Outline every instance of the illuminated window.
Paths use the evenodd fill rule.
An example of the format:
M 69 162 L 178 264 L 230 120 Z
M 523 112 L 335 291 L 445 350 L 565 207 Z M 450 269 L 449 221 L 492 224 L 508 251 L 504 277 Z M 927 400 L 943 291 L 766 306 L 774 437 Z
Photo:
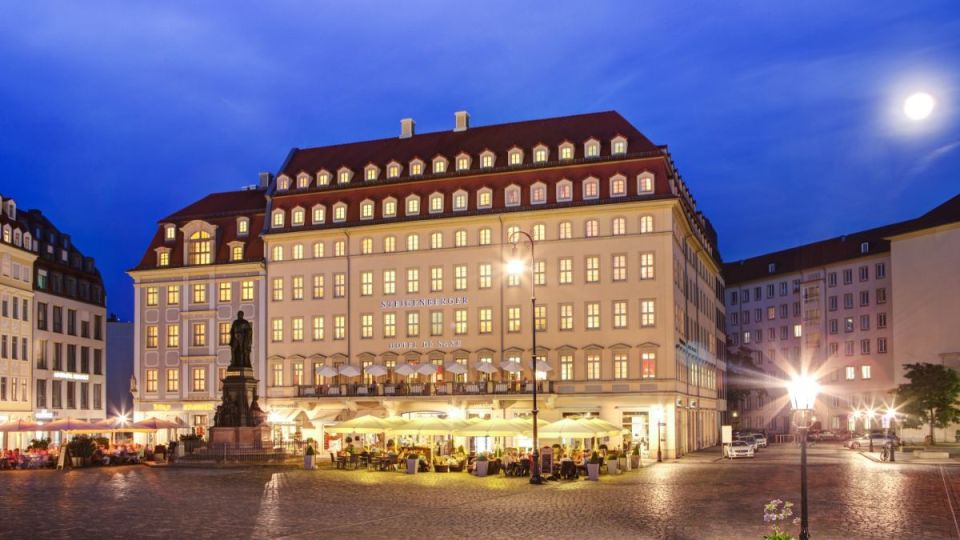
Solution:
M 560 380 L 573 380 L 574 375 L 573 354 L 560 354 Z
M 321 205 L 317 205 L 312 208 L 312 224 L 320 224 L 324 223 L 325 219 L 325 206 Z
M 341 298 L 345 297 L 346 283 L 346 273 L 334 273 L 334 298 Z
M 454 275 L 455 281 L 454 286 L 454 290 L 462 291 L 467 289 L 467 265 L 464 264 L 454 265 Z
M 406 317 L 406 333 L 407 337 L 418 337 L 420 333 L 420 323 L 419 312 L 407 312 Z
M 345 184 L 349 183 L 352 177 L 353 173 L 350 169 L 346 168 L 342 168 L 338 170 L 338 184 Z
M 395 162 L 392 162 L 387 165 L 387 178 L 397 178 L 400 176 L 401 168 L 399 164 Z
M 272 283 L 272 295 L 271 297 L 273 301 L 282 301 L 284 298 L 284 279 L 279 277 L 277 278 L 273 278 Z
M 373 296 L 373 271 L 365 271 L 361 273 L 361 287 L 360 296 Z
M 601 377 L 601 372 L 600 353 L 591 353 L 586 354 L 586 375 L 588 380 L 599 380 Z
M 241 261 L 243 258 L 244 251 L 243 253 L 244 247 L 241 245 L 234 245 L 231 249 L 231 260 L 236 261 Z
M 169 252 L 167 251 L 159 251 L 157 257 L 157 266 L 162 267 L 169 266 L 170 261 Z
M 407 293 L 419 293 L 419 269 L 415 268 L 407 269 Z
M 154 349 L 158 347 L 158 327 L 155 325 L 147 325 L 146 328 L 146 348 Z
M 390 295 L 395 294 L 396 290 L 396 271 L 391 269 L 392 270 L 383 270 L 383 295 Z
M 272 228 L 283 228 L 285 221 L 285 215 L 282 209 L 277 209 L 272 212 Z
M 179 326 L 175 325 L 167 326 L 166 339 L 166 346 L 169 348 L 178 348 L 180 344 L 179 337 Z
M 325 339 L 325 320 L 323 316 L 314 316 L 312 319 L 312 339 L 315 341 L 319 341 Z
M 282 245 L 275 245 L 272 249 L 272 256 L 270 260 L 278 262 L 284 260 L 284 251 Z
M 361 219 L 365 220 L 369 220 L 374 218 L 374 210 L 375 206 L 374 201 L 366 200 L 361 203 L 360 209 L 361 209 L 360 215 Z
M 558 202 L 568 202 L 572 200 L 573 196 L 573 186 L 571 181 L 564 179 L 557 183 L 556 188 L 556 198 Z
M 210 234 L 204 231 L 197 231 L 190 236 L 189 243 L 189 265 L 205 265 L 211 263 L 211 246 L 212 242 Z
M 171 241 L 175 240 L 176 236 L 176 227 L 172 225 L 169 225 L 164 228 L 165 234 L 165 241 Z M 5 240 L 9 243 L 9 238 Z
M 640 253 L 640 279 L 643 280 L 654 279 L 655 274 L 654 269 L 654 253 Z
M 640 233 L 643 234 L 650 233 L 654 232 L 653 216 L 648 215 L 640 216 Z
M 589 139 L 584 145 L 584 153 L 585 157 L 590 158 L 599 156 L 600 146 L 599 141 L 593 139 Z
M 478 237 L 479 235 L 478 242 L 480 246 L 492 244 L 492 229 L 488 227 L 484 227 L 479 230 Z
M 206 322 L 194 322 L 192 325 L 192 346 L 196 347 L 205 346 L 206 344 Z
M 536 163 L 543 163 L 547 161 L 549 152 L 547 148 L 543 145 L 539 145 L 533 149 L 533 161 Z
M 586 330 L 595 330 L 600 329 L 600 302 L 588 302 L 586 305 Z
M 304 287 L 303 276 L 293 276 L 291 279 L 291 298 L 294 300 L 303 300 Z
M 303 208 L 299 208 L 292 209 L 291 216 L 291 221 L 293 226 L 302 226 L 305 222 L 305 212 Z
M 611 140 L 611 153 L 614 155 L 621 155 L 626 153 L 627 149 L 627 142 L 625 138 L 621 137 L 617 137 Z
M 628 327 L 628 305 L 627 301 L 615 301 L 613 304 L 613 327 L 617 329 L 623 329 Z
M 337 203 L 334 207 L 334 211 L 333 218 L 334 222 L 342 222 L 346 220 L 347 205 L 343 203 Z
M 254 285 L 253 281 L 241 281 L 241 301 L 252 301 L 254 297 Z
M 600 264 L 598 256 L 587 256 L 585 262 L 585 277 L 587 283 L 595 283 L 599 282 L 599 268 Z
M 481 263 L 479 266 L 479 289 L 486 289 L 491 288 L 492 284 L 492 265 L 488 263 Z
M 146 382 L 145 383 L 145 390 L 148 392 L 158 392 L 158 369 L 151 368 L 146 370 L 145 375 Z M 57 398 L 56 393 L 53 398 Z
M 300 190 L 309 187 L 312 177 L 306 174 L 302 174 L 297 177 L 297 186 Z
M 468 154 L 459 154 L 456 159 L 456 167 L 457 171 L 464 171 L 469 169 L 472 161 Z
M 430 311 L 430 336 L 442 336 L 444 327 L 443 320 L 443 311 Z
M 334 340 L 344 340 L 346 336 L 346 315 L 334 315 Z
M 464 229 L 460 229 L 455 231 L 454 238 L 454 247 L 467 247 L 468 243 L 467 231 Z
M 443 233 L 439 232 L 432 232 L 431 235 L 431 240 L 430 244 L 432 249 L 439 249 L 443 248 Z
M 361 254 L 373 254 L 373 238 L 369 237 L 361 238 L 360 246 L 361 244 Z
M 442 292 L 443 288 L 443 267 L 439 266 L 431 267 L 431 292 Z
M 654 327 L 656 323 L 655 300 L 649 299 L 640 301 L 641 309 L 641 327 Z
M 534 284 L 537 286 L 542 286 L 546 285 L 546 265 L 545 261 L 541 260 L 537 260 L 534 264 Z
M 407 235 L 406 242 L 406 251 L 417 251 L 419 248 L 419 235 L 415 233 Z
M 585 237 L 594 237 L 598 236 L 599 232 L 599 224 L 598 220 L 594 219 L 590 219 L 585 222 L 584 229 L 585 229 L 584 234 Z
M 573 281 L 573 259 L 568 257 L 559 259 L 559 284 L 571 284 Z
M 232 283 L 228 282 L 222 282 L 218 284 L 218 300 L 221 302 L 230 302 L 232 298 Z
M 654 175 L 648 172 L 644 172 L 637 176 L 638 188 L 638 193 L 642 194 L 647 193 L 652 193 L 654 190 Z
M 626 188 L 626 177 L 621 175 L 617 175 L 610 178 L 610 196 L 615 197 L 619 197 L 627 195 Z
M 420 200 L 418 196 L 414 195 L 409 195 L 406 200 L 406 215 L 408 216 L 419 215 L 420 211 Z
M 384 200 L 382 204 L 384 209 L 382 211 L 383 217 L 395 217 L 397 209 L 397 200 L 391 197 Z
M 361 339 L 373 339 L 373 315 L 368 313 L 366 314 L 361 314 Z
M 534 321 L 535 327 L 537 331 L 547 331 L 547 305 L 538 304 L 535 308 L 534 315 Z
M 167 289 L 167 305 L 178 305 L 180 302 L 180 286 L 169 286 Z
M 516 166 L 522 164 L 523 160 L 523 152 L 520 148 L 515 147 L 508 151 L 508 164 L 512 166 Z
M 629 378 L 629 362 L 627 353 L 618 352 L 613 354 L 614 374 L 614 379 L 625 379 Z
M 218 345 L 225 346 L 229 345 L 230 339 L 231 322 L 220 322 L 218 325 Z
M 480 154 L 481 162 L 481 168 L 493 168 L 495 161 L 495 157 L 494 152 L 486 151 Z
M 651 379 L 656 378 L 656 352 L 641 352 L 641 374 L 643 379 Z
M 441 157 L 435 157 L 432 164 L 432 169 L 434 174 L 441 174 L 446 172 L 448 162 L 445 158 Z
M 195 303 L 201 303 L 206 302 L 206 296 L 207 288 L 205 284 L 194 284 L 192 290 L 192 301 Z
M 159 301 L 159 293 L 157 287 L 146 287 L 146 306 L 154 306 L 158 305 Z
M 597 199 L 599 196 L 599 181 L 595 178 L 590 177 L 583 181 L 582 190 L 583 188 L 583 199 L 589 200 L 593 199 Z
M 559 156 L 561 160 L 568 160 L 573 159 L 574 155 L 574 144 L 567 142 L 563 142 L 559 147 Z
M 429 211 L 431 214 L 442 213 L 444 209 L 444 202 L 443 195 L 439 193 L 435 193 L 430 196 L 429 201 Z
M 481 308 L 478 310 L 479 320 L 479 334 L 488 334 L 492 333 L 492 324 L 493 312 L 491 308 Z
M 179 371 L 178 367 L 173 369 L 167 369 L 166 391 L 173 393 L 179 392 Z
M 612 256 L 612 281 L 625 281 L 627 278 L 627 257 L 623 254 L 616 254 Z
M 392 338 L 396 337 L 396 313 L 391 312 L 389 313 L 383 313 L 383 334 L 384 338 Z
M 326 186 L 330 184 L 331 178 L 331 174 L 324 170 L 317 173 L 317 182 L 318 186 Z
M 379 170 L 375 165 L 369 165 L 365 168 L 364 175 L 366 181 L 376 180 L 379 174 Z
M 508 308 L 508 332 L 513 333 L 520 332 L 521 328 L 521 308 L 517 306 L 513 306 Z
M 337 240 L 334 244 L 334 257 L 342 257 L 346 255 L 346 242 L 343 240 Z
M 521 194 L 520 187 L 515 185 L 510 185 L 505 190 L 505 203 L 507 207 L 514 206 L 519 206 L 521 202 Z
M 396 251 L 396 237 L 392 235 L 384 237 L 383 244 L 383 249 L 384 253 L 392 253 Z
M 492 191 L 488 188 L 483 188 L 477 192 L 477 207 L 480 209 L 486 209 L 491 208 L 492 204 Z
M 539 182 L 532 185 L 530 189 L 530 198 L 532 204 L 542 204 L 546 203 L 546 185 Z

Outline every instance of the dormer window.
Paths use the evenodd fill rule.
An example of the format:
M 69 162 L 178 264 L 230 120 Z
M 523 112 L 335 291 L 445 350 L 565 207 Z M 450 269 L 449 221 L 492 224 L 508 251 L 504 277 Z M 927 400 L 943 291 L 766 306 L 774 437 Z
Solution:
M 211 263 L 212 243 L 212 239 L 210 233 L 203 231 L 196 231 L 190 235 L 188 243 L 189 265 L 206 265 Z
M 277 209 L 272 212 L 272 218 L 271 220 L 272 228 L 283 228 L 285 224 L 285 215 L 283 209 Z
M 169 248 L 157 248 L 157 267 L 165 267 L 169 266 L 170 262 L 170 252 Z
M 521 191 L 519 186 L 515 185 L 509 185 L 505 190 L 505 206 L 512 207 L 519 206 L 521 201 Z
M 243 261 L 243 251 L 244 247 L 242 243 L 232 243 L 231 248 L 231 261 Z
M 325 221 L 325 205 L 317 205 L 313 206 L 312 211 L 312 223 L 316 225 L 317 224 L 323 224 Z
M 598 157 L 600 153 L 600 144 L 598 140 L 592 138 L 585 142 L 584 147 L 584 153 L 585 157 L 590 158 Z
M 309 187 L 311 180 L 311 176 L 305 173 L 301 173 L 297 178 L 297 189 L 305 189 Z
M 387 178 L 399 178 L 401 171 L 401 167 L 399 163 L 392 161 L 387 166 Z
M 21 229 L 18 229 L 14 230 L 14 245 L 19 246 L 23 245 L 22 244 L 22 234 L 20 230 Z
M 9 224 L 5 224 L 3 227 L 3 241 L 7 243 L 11 242 L 12 229 Z
M 569 142 L 563 142 L 559 147 L 559 156 L 560 160 L 569 160 L 573 159 L 574 155 L 574 145 Z
M 173 225 L 166 225 L 164 231 L 165 231 L 164 236 L 166 242 L 174 241 L 176 238 L 176 227 Z
M 415 195 L 411 195 L 407 197 L 405 202 L 406 206 L 405 215 L 408 216 L 412 216 L 419 215 L 420 211 L 420 200 L 419 196 Z
M 347 204 L 341 202 L 334 204 L 333 222 L 342 222 L 346 221 L 347 211 Z
M 468 193 L 464 190 L 459 190 L 453 193 L 453 211 L 463 211 L 467 210 L 468 204 Z
M 367 199 L 362 201 L 360 207 L 360 218 L 363 220 L 369 220 L 374 218 L 375 203 L 371 200 Z
M 348 167 L 343 167 L 338 170 L 338 184 L 342 185 L 347 184 L 352 180 L 353 173 Z
M 397 201 L 394 197 L 389 197 L 383 200 L 382 207 L 382 213 L 383 217 L 395 217 L 397 212 Z
M 237 234 L 241 236 L 247 235 L 249 232 L 249 218 L 242 217 L 237 219 Z
M 417 159 L 410 161 L 409 170 L 411 176 L 418 176 L 423 175 L 424 171 L 424 164 L 422 160 Z
M 433 158 L 432 169 L 433 174 L 442 174 L 446 172 L 448 163 L 447 159 L 441 156 Z
M 442 213 L 444 208 L 444 201 L 443 194 L 439 193 L 435 193 L 430 195 L 429 200 L 429 213 L 434 214 Z
M 481 188 L 477 193 L 477 207 L 480 209 L 488 209 L 492 207 L 492 190 L 489 188 Z
M 480 154 L 480 167 L 486 169 L 493 168 L 495 163 L 495 154 L 491 151 L 487 150 Z
M 290 178 L 285 175 L 281 175 L 277 181 L 277 186 L 278 190 L 282 191 L 286 191 L 290 188 L 291 182 Z
M 469 170 L 472 160 L 469 154 L 463 153 L 456 156 L 456 171 L 464 171 Z
M 546 204 L 546 185 L 542 182 L 535 182 L 530 188 L 530 198 L 531 204 Z
M 866 254 L 869 252 L 869 248 L 870 248 L 869 242 L 862 242 L 860 245 L 860 253 L 862 254 Z
M 626 187 L 626 177 L 622 175 L 618 174 L 610 178 L 610 197 L 621 197 L 626 196 L 627 192 Z
M 32 236 L 28 233 L 24 233 L 23 238 L 23 248 L 31 252 L 32 248 Z M 92 271 L 92 263 L 91 266 L 87 271 Z
M 625 137 L 621 136 L 616 136 L 611 141 L 611 155 L 622 155 L 626 154 L 627 150 L 627 141 Z
M 371 181 L 377 179 L 379 175 L 379 169 L 376 165 L 370 164 L 365 167 L 364 172 L 364 177 L 366 181 Z
M 637 178 L 638 186 L 638 193 L 642 194 L 654 192 L 654 175 L 649 172 L 644 172 L 639 174 Z
M 317 186 L 328 186 L 331 182 L 331 174 L 325 170 L 321 170 L 317 175 Z
M 300 226 L 304 225 L 305 221 L 305 210 L 301 207 L 295 207 L 291 213 L 291 224 L 294 226 Z
M 558 202 L 567 202 L 572 201 L 573 196 L 572 191 L 572 181 L 564 179 L 557 183 L 556 188 L 556 198 Z
M 523 150 L 517 147 L 512 147 L 508 152 L 508 164 L 511 166 L 517 166 L 522 164 L 523 160 Z
M 599 198 L 599 182 L 597 178 L 589 177 L 583 181 L 582 189 L 583 193 L 583 199 L 590 200 Z
M 768 266 L 768 273 L 775 273 L 776 271 L 776 263 L 769 263 Z
M 533 161 L 536 163 L 543 163 L 547 162 L 549 154 L 548 148 L 544 145 L 539 145 L 534 148 L 533 153 Z

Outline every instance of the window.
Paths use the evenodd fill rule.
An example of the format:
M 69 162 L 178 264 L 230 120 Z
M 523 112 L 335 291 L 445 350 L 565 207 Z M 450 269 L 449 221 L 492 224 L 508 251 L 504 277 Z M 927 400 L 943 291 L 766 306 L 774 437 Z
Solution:
M 455 192 L 453 196 L 453 211 L 463 211 L 467 210 L 468 202 L 468 195 L 466 191 L 460 190 Z
M 481 263 L 479 266 L 479 289 L 486 289 L 491 288 L 492 284 L 492 265 L 488 263 Z
M 860 306 L 868 306 L 869 304 L 869 291 L 861 291 L 860 294 Z
M 654 253 L 640 253 L 640 279 L 643 280 L 654 279 L 655 272 L 654 271 Z
M 599 256 L 587 256 L 585 262 L 585 277 L 587 283 L 595 283 L 599 282 Z
M 650 299 L 640 301 L 641 311 L 641 327 L 654 327 L 656 323 L 655 300 Z
M 492 230 L 488 227 L 484 227 L 480 229 L 479 234 L 478 242 L 480 246 L 486 245 L 490 245 L 492 242 Z
M 610 197 L 621 197 L 627 195 L 626 186 L 626 178 L 621 175 L 617 175 L 610 178 Z
M 366 314 L 361 314 L 361 339 L 373 339 L 373 315 L 368 313 Z
M 159 301 L 157 296 L 159 296 L 157 287 L 146 287 L 146 306 L 157 306 Z
M 322 205 L 317 205 L 312 208 L 312 224 L 320 224 L 324 223 L 325 219 L 325 207 Z
M 273 228 L 280 228 L 284 227 L 285 221 L 285 216 L 284 211 L 280 209 L 277 209 L 272 212 L 272 219 L 271 223 Z
M 856 376 L 856 371 L 854 366 L 846 366 L 845 371 L 845 379 L 848 380 L 855 380 Z
M 409 167 L 409 171 L 411 176 L 419 176 L 423 174 L 424 170 L 424 164 L 421 160 L 417 159 L 410 162 Z
M 192 370 L 192 392 L 206 392 L 206 367 L 194 367 Z
M 534 284 L 537 286 L 542 286 L 546 285 L 546 265 L 545 261 L 541 260 L 537 260 L 534 264 Z
M 572 183 L 568 180 L 564 179 L 557 183 L 556 188 L 556 196 L 557 202 L 568 202 L 572 200 L 573 193 L 572 192 Z
M 395 162 L 392 162 L 387 165 L 387 178 L 398 178 L 400 175 L 401 168 L 399 164 Z
M 600 302 L 588 302 L 586 305 L 586 330 L 595 330 L 600 329 Z
M 363 271 L 360 276 L 361 278 L 361 287 L 360 296 L 373 296 L 373 271 Z
M 313 275 L 312 291 L 313 299 L 320 299 L 324 297 L 325 291 L 325 280 L 323 275 Z
M 590 219 L 585 222 L 585 231 L 584 233 L 585 237 L 594 237 L 598 236 L 599 232 L 598 227 L 598 220 L 594 219 Z
M 573 259 L 568 257 L 559 259 L 559 284 L 572 284 L 573 280 Z
M 275 245 L 272 249 L 272 253 L 271 260 L 274 261 L 279 262 L 284 260 L 284 251 L 282 245 Z
M 628 305 L 627 301 L 613 301 L 613 327 L 616 329 L 623 329 L 628 327 Z
M 627 353 L 619 352 L 614 353 L 614 379 L 625 379 L 629 378 L 629 365 Z
M 868 315 L 861 315 L 860 318 L 860 330 L 865 331 L 869 330 L 870 328 L 870 316 Z
M 342 298 L 346 296 L 345 292 L 346 290 L 346 273 L 334 273 L 334 298 Z
M 626 228 L 626 219 L 622 217 L 617 217 L 612 219 L 611 225 L 612 235 L 624 235 L 627 233 Z
M 253 281 L 246 280 L 241 282 L 241 301 L 252 301 L 254 296 L 254 288 Z
M 877 321 L 876 326 L 879 330 L 887 327 L 887 315 L 885 312 L 877 313 Z
M 793 327 L 793 336 L 794 338 L 798 338 L 802 336 L 802 325 L 800 324 L 794 324 Z
M 396 293 L 396 271 L 391 269 L 392 270 L 383 270 L 383 295 L 391 295 Z
M 374 218 L 374 211 L 375 203 L 369 200 L 364 200 L 366 201 L 361 202 L 360 209 L 360 218 L 363 220 L 369 220 Z
M 152 349 L 158 347 L 158 327 L 155 325 L 148 325 L 146 328 L 146 342 L 145 347 Z M 57 366 L 55 363 L 55 369 Z
M 433 161 L 432 166 L 432 170 L 434 174 L 441 174 L 446 172 L 448 162 L 445 158 L 441 157 L 436 157 Z
M 479 190 L 477 194 L 477 207 L 480 209 L 487 209 L 492 207 L 492 191 L 488 188 L 484 188 Z
M 396 337 L 396 313 L 391 312 L 383 314 L 383 338 L 392 338 Z
M 291 215 L 291 222 L 293 226 L 302 226 L 305 222 L 305 212 L 303 208 L 296 207 L 292 210 Z
M 881 354 L 887 353 L 887 342 L 886 338 L 878 338 L 877 341 L 877 352 Z
M 478 310 L 479 328 L 479 334 L 488 334 L 492 333 L 492 324 L 493 314 L 491 308 L 481 308 Z
M 561 221 L 559 225 L 558 235 L 559 239 L 569 239 L 573 238 L 572 231 L 572 222 L 568 221 Z
M 233 245 L 231 248 L 231 261 L 241 261 L 243 258 L 243 245 Z
M 616 155 L 621 155 L 626 153 L 627 149 L 627 142 L 625 138 L 621 137 L 617 137 L 611 140 L 611 154 Z
M 467 289 L 467 265 L 462 264 L 454 266 L 454 290 L 458 291 L 462 291 Z
M 656 352 L 641 352 L 641 374 L 643 379 L 652 379 L 656 377 Z
M 194 322 L 192 325 L 192 346 L 197 347 L 201 347 L 206 345 L 206 322 Z
M 637 178 L 638 193 L 643 194 L 652 193 L 654 190 L 654 174 L 647 172 L 645 172 L 638 175 Z
M 272 332 L 271 337 L 273 342 L 282 342 L 284 333 L 283 324 L 283 320 L 280 318 L 273 318 L 272 321 Z
M 495 158 L 494 152 L 486 151 L 480 155 L 481 161 L 481 168 L 491 168 L 494 166 Z
M 872 379 L 871 378 L 871 366 L 869 365 L 862 365 L 861 368 L 861 379 L 866 380 Z
M 514 166 L 522 164 L 523 160 L 523 151 L 516 146 L 508 151 L 508 165 Z
M 468 328 L 468 314 L 467 309 L 461 309 L 463 308 L 454 310 L 454 331 L 455 335 L 463 335 L 467 334 Z
M 379 174 L 379 170 L 376 166 L 372 165 L 368 165 L 364 170 L 364 177 L 366 181 L 376 180 Z
M 464 229 L 458 229 L 454 234 L 454 247 L 466 247 L 468 243 L 467 231 Z
M 435 193 L 429 196 L 429 212 L 432 214 L 442 213 L 444 209 L 444 203 L 443 194 Z
M 845 285 L 850 284 L 852 284 L 853 280 L 853 273 L 852 269 L 846 269 L 844 270 L 843 271 L 843 282 Z
M 407 269 L 407 285 L 406 289 L 409 294 L 415 293 L 419 293 L 419 269 L 415 268 Z
M 314 316 L 312 319 L 312 339 L 315 341 L 319 341 L 325 339 L 325 318 L 322 316 Z
M 586 354 L 586 378 L 589 380 L 599 380 L 601 377 L 601 373 L 600 354 L 598 353 L 590 352 Z
M 166 327 L 166 346 L 169 348 L 178 348 L 180 344 L 179 337 L 179 326 L 175 324 Z
M 520 187 L 515 185 L 510 185 L 505 190 L 505 205 L 509 207 L 518 206 L 521 204 L 521 196 Z
M 861 342 L 861 353 L 862 355 L 866 355 L 870 354 L 870 346 L 871 340 L 867 339 L 862 339 Z
M 534 324 L 537 331 L 547 331 L 547 305 L 538 304 L 535 308 L 534 315 Z
M 599 141 L 595 139 L 590 139 L 584 143 L 584 154 L 586 158 L 599 157 L 600 147 Z
M 508 308 L 508 332 L 513 333 L 520 332 L 521 326 L 521 311 L 519 306 L 513 306 Z
M 443 288 L 443 267 L 439 266 L 431 267 L 431 292 L 442 292 Z
M 283 386 L 283 363 L 275 363 L 271 366 L 272 368 L 271 386 Z
M 879 280 L 880 279 L 884 279 L 886 274 L 885 267 L 885 263 L 881 262 L 875 264 L 875 278 Z
M 283 278 L 273 278 L 272 283 L 272 301 L 282 301 L 284 298 L 284 282 Z
M 593 199 L 597 199 L 599 196 L 599 181 L 595 178 L 590 177 L 583 181 L 582 190 L 583 188 L 583 199 L 589 200 Z
M 189 264 L 194 265 L 205 265 L 211 263 L 211 244 L 212 242 L 210 234 L 204 231 L 197 231 L 190 236 L 189 245 Z
M 419 248 L 419 235 L 415 233 L 407 235 L 406 242 L 406 251 L 417 251 Z
M 419 215 L 420 209 L 420 201 L 419 197 L 415 195 L 412 195 L 406 198 L 406 206 L 405 215 L 410 216 Z
M 192 290 L 192 299 L 193 303 L 202 303 L 206 302 L 206 295 L 207 289 L 206 284 L 194 284 Z
M 334 222 L 344 222 L 346 219 L 347 205 L 343 203 L 338 203 L 334 205 L 334 211 L 333 218 Z
M 390 236 L 385 237 L 383 243 L 383 249 L 384 253 L 392 253 L 396 251 L 396 237 L 392 235 L 388 235 Z
M 471 157 L 467 154 L 459 154 L 456 158 L 456 171 L 464 171 L 469 169 L 471 164 Z
M 338 184 L 345 184 L 349 183 L 352 177 L 353 173 L 350 169 L 344 167 L 338 170 Z
M 232 298 L 232 283 L 228 282 L 220 282 L 218 285 L 218 301 L 223 302 L 230 302 Z
M 230 334 L 231 322 L 220 322 L 218 326 L 218 345 L 224 346 L 229 345 L 230 338 Z
M 443 233 L 439 232 L 432 232 L 430 238 L 430 245 L 431 249 L 439 249 L 443 248 Z
M 573 358 L 573 354 L 560 354 L 560 380 L 573 380 L 574 373 Z
M 153 368 L 145 369 L 145 391 L 154 393 L 158 391 L 158 370 Z M 54 400 L 56 403 L 59 394 L 58 389 L 55 384 L 54 389 Z
M 419 316 L 419 312 L 413 311 L 411 312 L 407 312 L 406 317 L 406 329 L 407 337 L 418 337 L 420 332 L 419 328 L 420 320 Z
M 531 204 L 542 204 L 546 203 L 546 185 L 540 182 L 537 182 L 530 187 L 530 200 Z
M 165 235 L 165 241 L 171 241 L 175 240 L 176 236 L 176 227 L 173 225 L 168 225 L 164 227 Z
M 342 257 L 346 255 L 346 242 L 343 240 L 337 240 L 334 244 L 334 257 Z
M 879 304 L 885 304 L 887 300 L 886 292 L 886 288 L 878 288 L 875 293 L 876 303 Z
M 344 340 L 346 336 L 346 315 L 334 315 L 334 340 Z

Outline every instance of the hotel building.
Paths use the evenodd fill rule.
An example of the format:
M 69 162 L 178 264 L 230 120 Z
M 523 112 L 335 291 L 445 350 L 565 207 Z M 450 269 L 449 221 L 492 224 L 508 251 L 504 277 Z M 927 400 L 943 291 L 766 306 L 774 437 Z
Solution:
M 19 218 L 15 199 L 0 196 L 0 422 L 22 420 L 33 421 L 32 358 L 33 329 L 31 318 L 34 299 L 32 268 L 37 253 L 32 234 Z M 19 434 L 3 434 L 3 448 L 19 447 L 28 439 Z
M 136 420 L 151 416 L 179 422 L 201 434 L 211 425 L 216 407 L 220 401 L 220 383 L 230 362 L 229 329 L 238 312 L 243 311 L 254 327 L 252 361 L 262 385 L 265 379 L 265 306 L 263 302 L 265 270 L 260 235 L 266 203 L 264 187 L 254 186 L 247 190 L 212 194 L 162 219 L 148 249 L 137 267 L 129 272 L 134 281 L 135 302 L 133 378 L 131 382 Z M 165 432 L 160 432 L 160 442 L 164 441 Z
M 187 406 L 186 393 L 164 395 L 161 382 L 145 391 L 146 370 L 178 367 L 193 354 L 180 343 L 176 352 L 163 349 L 163 327 L 188 315 L 186 304 L 167 308 L 160 323 L 145 302 L 151 286 L 162 301 L 166 280 L 194 272 L 209 287 L 240 279 L 222 275 L 236 265 L 226 260 L 210 265 L 191 264 L 176 254 L 190 251 L 188 234 L 174 238 L 170 258 L 160 259 L 167 227 L 179 231 L 187 221 L 232 223 L 238 213 L 267 222 L 251 230 L 250 245 L 261 237 L 263 257 L 248 274 L 256 282 L 254 361 L 273 420 L 304 437 L 322 438 L 322 424 L 356 415 L 431 414 L 508 417 L 530 414 L 534 380 L 538 381 L 540 417 L 551 421 L 567 415 L 592 414 L 625 426 L 633 443 L 643 442 L 671 458 L 718 442 L 725 370 L 723 288 L 715 233 L 696 205 L 665 147 L 654 145 L 619 114 L 610 112 L 480 127 L 469 126 L 469 115 L 459 112 L 452 130 L 417 135 L 412 119 L 402 120 L 400 137 L 292 151 L 266 191 L 213 195 L 204 213 L 181 211 L 165 221 L 136 272 L 140 340 L 160 336 L 152 349 L 143 341 L 137 344 L 138 410 L 151 411 L 161 402 L 173 408 Z M 208 343 L 196 365 L 226 365 L 228 350 Z M 524 276 L 506 275 L 505 263 L 516 256 L 528 262 Z M 234 237 L 229 230 L 222 237 L 210 231 L 211 252 L 220 252 Z M 228 320 L 237 306 L 215 312 L 217 321 Z M 208 298 L 203 317 L 213 317 L 216 303 Z M 534 351 L 543 370 L 535 375 L 530 368 Z M 242 212 L 231 196 L 251 202 Z M 254 193 L 264 200 L 254 216 Z M 532 326 L 536 327 L 537 351 L 532 350 Z
M 106 297 L 101 277 L 93 258 L 85 255 L 72 244 L 70 236 L 62 232 L 37 209 L 21 212 L 21 218 L 33 235 L 33 244 L 37 257 L 33 266 L 35 299 L 34 335 L 33 346 L 35 420 L 42 422 L 63 417 L 94 421 L 106 418 L 105 400 L 107 359 L 105 347 L 105 307 Z
M 957 242 L 955 230 L 960 219 L 960 197 L 956 197 L 919 218 L 725 264 L 727 327 L 731 357 L 749 357 L 753 365 L 743 371 L 748 381 L 731 381 L 731 412 L 737 413 L 741 427 L 790 433 L 790 412 L 783 383 L 793 374 L 806 370 L 815 374 L 823 387 L 817 413 L 821 429 L 855 431 L 879 426 L 879 418 L 855 417 L 853 411 L 883 410 L 894 401 L 890 393 L 902 379 L 902 363 L 945 361 L 960 365 L 960 343 L 950 340 L 946 327 L 957 320 L 948 298 L 956 291 L 957 277 L 948 271 L 953 252 L 943 248 Z M 928 305 L 940 306 L 940 311 L 931 311 Z M 757 369 L 765 375 L 758 378 L 752 369 Z M 731 378 L 737 377 L 736 370 L 731 369 Z

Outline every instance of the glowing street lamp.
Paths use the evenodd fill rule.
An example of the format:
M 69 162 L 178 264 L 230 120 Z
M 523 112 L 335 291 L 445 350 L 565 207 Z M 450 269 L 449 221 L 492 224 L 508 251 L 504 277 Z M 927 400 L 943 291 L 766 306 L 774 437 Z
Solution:
M 819 392 L 819 385 L 811 375 L 801 375 L 794 378 L 788 385 L 788 392 L 792 408 L 795 414 L 795 424 L 799 431 L 801 439 L 801 513 L 800 540 L 809 540 L 807 492 L 807 433 L 813 421 L 813 412 L 817 396 Z
M 896 411 L 894 408 L 888 407 L 882 419 L 884 430 L 885 428 L 885 446 L 889 444 L 890 449 L 889 458 L 890 462 L 895 462 L 895 444 L 889 440 L 889 431 L 892 422 L 896 417 Z
M 662 432 L 664 425 L 665 427 L 664 418 L 664 411 L 663 407 L 658 405 L 652 408 L 653 418 L 657 426 L 657 438 L 658 442 L 657 449 L 657 462 L 662 462 L 662 447 L 664 443 Z
M 534 376 L 532 398 L 533 436 L 532 440 L 533 450 L 533 462 L 531 466 L 530 484 L 543 484 L 540 467 L 540 459 L 538 435 L 538 418 L 537 389 L 538 383 L 536 375 L 537 371 L 537 350 L 536 339 L 537 331 L 536 308 L 536 297 L 534 241 L 533 237 L 526 232 L 518 230 L 512 233 L 508 241 L 513 244 L 512 254 L 513 258 L 506 265 L 507 272 L 512 275 L 519 276 L 523 274 L 526 268 L 523 260 L 518 257 L 518 248 L 521 241 L 525 238 L 530 243 L 530 279 L 531 299 L 532 367 Z

